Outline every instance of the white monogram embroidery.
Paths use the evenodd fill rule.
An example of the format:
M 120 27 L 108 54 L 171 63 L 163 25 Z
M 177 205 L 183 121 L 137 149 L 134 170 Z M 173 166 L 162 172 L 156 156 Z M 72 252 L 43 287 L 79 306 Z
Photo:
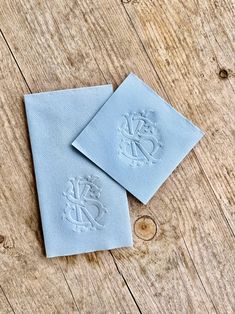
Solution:
M 150 165 L 156 163 L 159 159 L 159 154 L 161 150 L 162 146 L 160 141 L 160 137 L 155 120 L 155 116 L 154 112 L 146 111 L 142 111 L 136 113 L 136 112 L 123 115 L 123 121 L 119 128 L 120 139 L 119 154 L 121 158 L 128 162 L 131 166 L 135 166 Z
M 73 178 L 69 179 L 66 185 L 67 187 L 66 191 L 62 194 L 66 197 L 66 206 L 63 215 L 63 219 L 70 223 L 74 231 L 79 232 L 90 230 L 102 229 L 105 225 L 101 223 L 104 214 L 108 212 L 107 210 L 100 200 L 99 200 L 101 192 L 101 187 L 95 182 L 98 181 L 98 177 L 92 176 L 84 177 Z

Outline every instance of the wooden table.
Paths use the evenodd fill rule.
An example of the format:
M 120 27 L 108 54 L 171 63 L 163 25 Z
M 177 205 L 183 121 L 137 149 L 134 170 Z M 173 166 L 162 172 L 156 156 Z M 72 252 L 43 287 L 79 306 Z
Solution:
M 235 2 L 228 0 L 79 0 L 75 1 L 63 0 L 52 1 L 34 0 L 0 0 L 0 48 L 1 160 L 0 281 L 0 313 L 155 313 L 235 313 L 235 259 L 234 242 L 235 220 L 235 177 L 234 173 L 235 115 L 235 51 Z M 27 93 L 111 83 L 117 87 L 129 72 L 134 72 L 144 80 L 164 98 L 206 132 L 206 136 L 188 156 L 164 184 L 147 206 L 142 205 L 133 196 L 128 196 L 134 237 L 134 249 L 124 249 L 51 259 L 45 258 L 30 148 L 22 96 Z

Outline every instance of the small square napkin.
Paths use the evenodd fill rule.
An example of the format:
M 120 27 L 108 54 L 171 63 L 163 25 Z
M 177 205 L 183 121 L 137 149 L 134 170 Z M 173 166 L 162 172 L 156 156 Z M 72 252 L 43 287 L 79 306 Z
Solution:
M 71 144 L 74 139 L 112 94 L 112 85 L 105 85 L 96 87 L 84 88 L 35 94 L 25 96 L 26 111 L 35 170 L 44 238 L 47 257 L 59 256 L 131 246 L 132 240 L 130 223 L 126 193 L 124 189 L 74 148 Z
M 75 140 L 72 145 L 96 164 L 142 202 L 146 204 L 153 195 L 172 172 L 193 147 L 203 136 L 203 132 L 184 117 L 162 99 L 148 86 L 136 76 L 131 73 L 108 100 L 87 126 Z

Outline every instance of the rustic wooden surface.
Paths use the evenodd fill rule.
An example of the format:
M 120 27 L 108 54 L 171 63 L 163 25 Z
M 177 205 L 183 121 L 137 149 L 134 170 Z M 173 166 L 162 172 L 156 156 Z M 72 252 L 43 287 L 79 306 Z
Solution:
M 235 313 L 235 252 L 234 247 L 235 219 L 235 177 L 234 173 L 235 139 L 235 2 L 230 0 L 158 0 L 80 0 L 74 1 L 0 0 L 0 79 L 1 129 L 0 167 L 1 183 L 0 205 L 1 211 L 0 234 L 0 313 L 196 313 Z M 130 71 L 135 72 L 163 97 L 206 132 L 206 136 L 175 171 L 147 206 L 141 205 L 133 196 L 128 195 L 134 236 L 134 248 L 52 259 L 45 259 L 33 170 L 22 96 L 26 93 L 111 83 L 116 87 Z

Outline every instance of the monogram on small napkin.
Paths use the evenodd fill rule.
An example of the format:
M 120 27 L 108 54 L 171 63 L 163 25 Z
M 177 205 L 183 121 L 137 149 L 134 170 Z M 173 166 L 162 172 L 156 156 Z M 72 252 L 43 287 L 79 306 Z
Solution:
M 118 88 L 87 126 L 76 139 L 72 144 L 76 148 L 112 177 L 142 202 L 146 204 L 153 195 L 182 160 L 200 139 L 203 135 L 202 131 L 179 113 L 162 99 L 148 86 L 136 76 L 131 73 Z

